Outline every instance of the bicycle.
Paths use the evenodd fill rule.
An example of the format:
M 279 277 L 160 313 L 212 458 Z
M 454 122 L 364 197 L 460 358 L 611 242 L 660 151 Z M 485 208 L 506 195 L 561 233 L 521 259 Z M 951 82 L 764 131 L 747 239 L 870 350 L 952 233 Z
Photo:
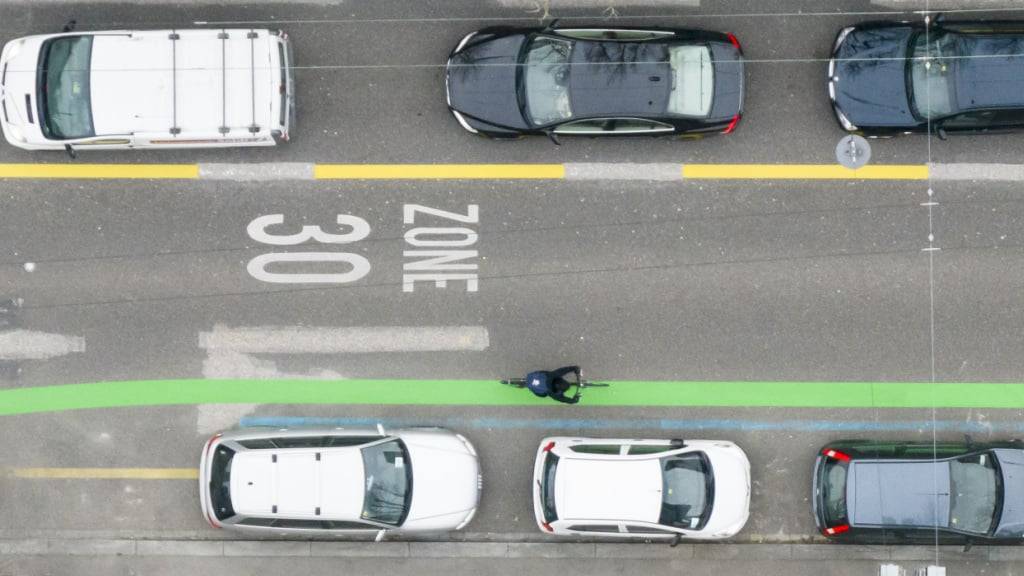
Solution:
M 573 383 L 577 388 L 577 393 L 581 394 L 583 389 L 587 388 L 610 387 L 610 383 L 595 382 L 589 381 L 582 378 L 582 372 L 579 373 L 577 381 Z M 527 383 L 525 378 L 512 378 L 510 379 L 504 379 L 500 380 L 501 384 L 514 387 L 515 388 L 527 388 Z

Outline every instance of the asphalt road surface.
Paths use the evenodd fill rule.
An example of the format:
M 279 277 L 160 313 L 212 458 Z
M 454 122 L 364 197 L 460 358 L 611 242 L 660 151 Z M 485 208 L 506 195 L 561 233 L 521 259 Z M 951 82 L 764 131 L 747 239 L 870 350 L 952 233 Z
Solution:
M 1019 382 L 1024 369 L 1021 182 L 797 180 L 656 182 L 628 180 L 250 181 L 0 180 L 0 299 L 20 298 L 15 328 L 22 331 L 21 347 L 0 340 L 0 391 L 72 383 L 183 378 L 496 379 L 577 362 L 596 380 L 643 380 L 873 382 Z M 296 45 L 299 122 L 291 143 L 275 149 L 83 154 L 79 162 L 598 163 L 832 163 L 840 131 L 825 96 L 825 61 L 837 29 L 893 8 L 849 1 L 700 2 L 700 6 L 616 5 L 615 22 L 704 27 L 736 33 L 750 61 L 745 116 L 736 134 L 694 142 L 652 139 L 489 142 L 463 132 L 445 108 L 443 66 L 450 48 L 469 31 L 500 22 L 537 23 L 527 3 L 439 1 L 234 6 L 87 4 L 0 5 L 0 39 L 57 30 L 73 16 L 81 29 L 184 27 L 195 21 L 249 23 L 288 30 Z M 736 541 L 785 545 L 819 542 L 810 512 L 810 469 L 817 448 L 841 437 L 1001 439 L 1022 436 L 1021 409 L 596 408 L 576 407 L 205 405 L 73 411 L 0 417 L 0 468 L 195 468 L 203 440 L 219 429 L 247 424 L 324 423 L 444 424 L 469 436 L 480 450 L 485 476 L 484 497 L 476 520 L 453 540 L 550 543 L 532 521 L 529 482 L 536 445 L 546 435 L 719 438 L 737 441 L 751 458 L 754 482 L 751 520 Z M 201 520 L 195 480 L 30 479 L 0 474 L 0 537 L 225 539 Z M 932 140 L 919 137 L 873 142 L 873 164 L 1020 163 L 1020 136 Z M 13 560 L 0 554 L 0 574 L 112 570 L 159 574 L 171 565 L 155 561 L 133 565 L 32 555 Z M 461 239 L 466 276 L 442 286 L 416 275 L 426 239 Z M 351 242 L 274 245 L 273 238 L 309 225 L 338 234 L 337 215 L 357 216 L 369 227 L 365 237 Z M 603 23 L 605 5 L 584 3 L 551 11 L 574 22 Z M 267 281 L 275 273 L 343 275 L 359 267 L 362 277 L 323 283 Z M 1 146 L 0 163 L 69 162 L 62 154 L 33 154 Z M 790 560 L 764 573 L 817 573 L 834 565 Z M 271 253 L 299 259 L 291 264 L 253 265 Z M 261 229 L 261 218 L 278 213 L 285 223 Z M 878 563 L 864 562 L 848 573 L 877 573 Z M 751 566 L 738 561 L 717 571 L 747 573 Z M 687 567 L 677 561 L 649 566 L 653 572 Z M 469 561 L 428 569 L 476 570 Z M 377 568 L 355 562 L 351 569 L 370 574 Z M 518 571 L 553 568 L 523 564 Z

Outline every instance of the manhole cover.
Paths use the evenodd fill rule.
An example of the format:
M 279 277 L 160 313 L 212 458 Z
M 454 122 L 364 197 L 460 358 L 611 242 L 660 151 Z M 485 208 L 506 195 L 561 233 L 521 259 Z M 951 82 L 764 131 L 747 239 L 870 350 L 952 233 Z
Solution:
M 858 135 L 848 135 L 840 140 L 836 148 L 836 155 L 839 163 L 847 168 L 854 169 L 860 168 L 866 165 L 870 159 L 871 155 L 870 145 L 866 139 Z

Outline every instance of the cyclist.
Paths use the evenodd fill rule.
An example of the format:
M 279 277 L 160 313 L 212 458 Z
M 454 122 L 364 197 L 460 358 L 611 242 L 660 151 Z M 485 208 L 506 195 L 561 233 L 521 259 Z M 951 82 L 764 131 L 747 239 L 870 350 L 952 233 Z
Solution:
M 580 401 L 580 391 L 577 384 L 581 381 L 581 371 L 579 366 L 567 366 L 554 371 L 534 371 L 526 375 L 526 387 L 538 397 L 548 397 L 563 403 L 574 404 Z M 571 373 L 575 374 L 577 389 L 575 394 L 570 397 L 565 394 L 574 384 L 563 377 Z

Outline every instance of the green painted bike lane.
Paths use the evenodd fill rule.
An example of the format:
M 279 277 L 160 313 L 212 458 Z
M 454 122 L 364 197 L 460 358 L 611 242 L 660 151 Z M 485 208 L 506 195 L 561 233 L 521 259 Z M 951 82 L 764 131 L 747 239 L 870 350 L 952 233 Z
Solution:
M 387 379 L 317 380 L 289 379 L 285 380 L 182 380 L 118 381 L 9 389 L 0 391 L 0 415 L 28 414 L 93 408 L 209 404 L 283 404 L 517 406 L 550 405 L 550 400 L 535 397 L 527 391 L 504 386 L 495 380 L 393 380 Z M 1024 383 L 804 382 L 744 381 L 611 381 L 610 387 L 585 389 L 581 405 L 595 407 L 775 407 L 806 408 L 987 408 L 1024 409 Z

